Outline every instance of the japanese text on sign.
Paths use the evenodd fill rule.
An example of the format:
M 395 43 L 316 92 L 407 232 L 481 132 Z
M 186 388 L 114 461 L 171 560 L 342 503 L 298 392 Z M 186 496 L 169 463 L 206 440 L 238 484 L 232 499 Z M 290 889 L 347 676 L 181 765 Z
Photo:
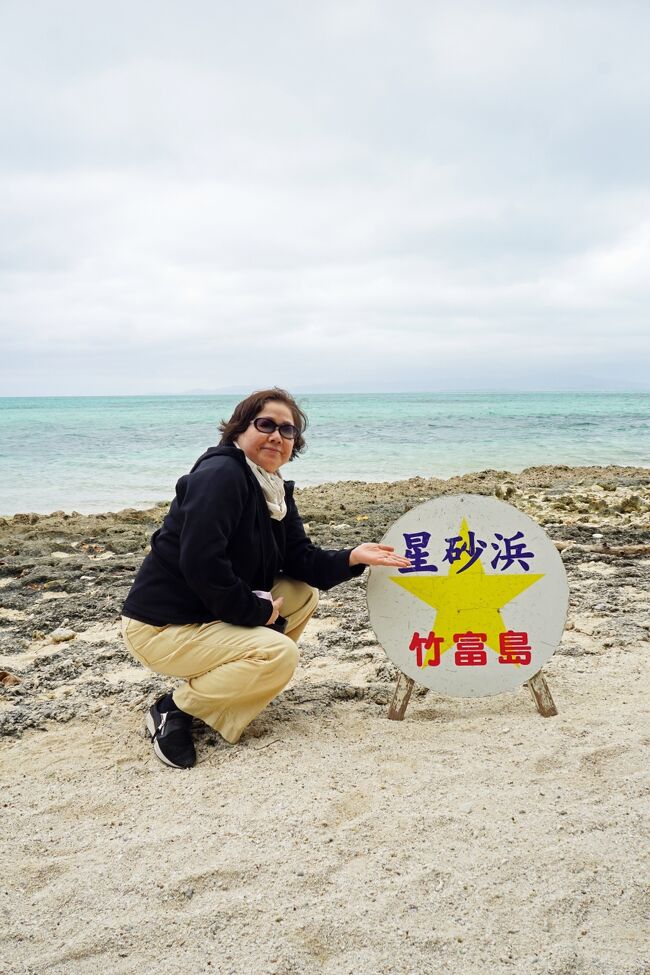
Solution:
M 507 536 L 499 532 L 494 532 L 495 541 L 490 542 L 495 554 L 489 561 L 493 569 L 506 570 L 516 563 L 525 572 L 529 571 L 531 561 L 536 555 L 527 548 L 523 531 L 517 531 L 513 536 Z M 473 531 L 468 531 L 467 541 L 460 535 L 445 538 L 446 550 L 442 556 L 442 561 L 451 565 L 461 559 L 464 555 L 468 557 L 467 561 L 458 571 L 458 575 L 470 568 L 488 547 L 486 541 L 478 538 Z M 410 567 L 398 569 L 399 573 L 428 572 L 438 572 L 438 566 L 430 561 L 429 549 L 431 533 L 426 531 L 412 533 L 403 533 L 405 544 L 405 556 L 411 563 Z
M 453 642 L 455 646 L 454 661 L 457 667 L 485 666 L 487 662 L 487 654 L 485 649 L 486 633 L 467 632 L 453 634 Z M 528 642 L 528 633 L 509 630 L 499 634 L 499 651 L 498 664 L 530 665 L 532 657 L 532 650 Z M 425 637 L 415 630 L 408 649 L 416 654 L 416 663 L 419 668 L 439 666 L 441 661 L 441 648 L 448 642 L 443 635 L 437 635 L 432 631 Z

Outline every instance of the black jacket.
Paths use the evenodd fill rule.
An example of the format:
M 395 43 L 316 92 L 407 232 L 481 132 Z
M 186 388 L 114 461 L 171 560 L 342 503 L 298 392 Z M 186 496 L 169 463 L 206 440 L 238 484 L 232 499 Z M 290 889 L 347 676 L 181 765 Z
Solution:
M 189 474 L 181 477 L 176 486 L 176 494 L 161 528 L 152 535 L 150 553 L 146 556 L 123 607 L 123 615 L 153 625 L 203 623 L 217 620 L 245 626 L 265 625 L 272 611 L 268 600 L 254 595 L 253 590 L 270 590 L 276 577 L 283 574 L 323 590 L 361 574 L 365 566 L 349 567 L 350 549 L 330 551 L 317 548 L 307 537 L 293 497 L 293 482 L 285 482 L 287 513 L 282 521 L 271 520 L 264 495 L 242 451 L 232 445 L 210 448 L 197 461 Z

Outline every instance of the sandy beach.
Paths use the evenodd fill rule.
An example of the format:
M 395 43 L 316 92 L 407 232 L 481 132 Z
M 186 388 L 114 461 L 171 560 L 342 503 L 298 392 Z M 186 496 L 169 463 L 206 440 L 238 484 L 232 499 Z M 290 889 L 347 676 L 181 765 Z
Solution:
M 301 644 L 301 664 L 289 688 L 250 726 L 238 746 L 228 747 L 210 729 L 197 728 L 198 767 L 185 773 L 166 768 L 155 758 L 142 727 L 146 707 L 169 683 L 130 659 L 118 636 L 121 604 L 165 508 L 98 515 L 22 514 L 0 520 L 0 753 L 3 940 L 0 973 L 11 975 L 166 972 L 230 975 L 446 975 L 450 973 L 576 975 L 648 975 L 648 749 L 647 670 L 650 647 L 650 469 L 535 467 L 518 474 L 490 471 L 444 480 L 418 478 L 385 484 L 339 483 L 297 491 L 298 506 L 314 541 L 331 548 L 379 539 L 397 516 L 425 499 L 464 492 L 499 496 L 539 521 L 560 550 L 569 578 L 570 606 L 566 634 L 545 671 L 560 714 L 544 720 L 526 692 L 463 701 L 416 692 L 402 723 L 386 720 L 396 674 L 369 626 L 363 577 L 325 594 Z

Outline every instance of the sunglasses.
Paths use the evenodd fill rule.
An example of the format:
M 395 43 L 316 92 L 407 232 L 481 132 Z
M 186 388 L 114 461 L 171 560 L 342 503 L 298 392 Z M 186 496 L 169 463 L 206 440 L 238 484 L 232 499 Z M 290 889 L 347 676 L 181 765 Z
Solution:
M 269 435 L 278 430 L 282 438 L 289 440 L 293 440 L 298 437 L 299 431 L 296 427 L 289 423 L 278 424 L 269 417 L 258 417 L 252 421 L 255 428 L 260 432 Z

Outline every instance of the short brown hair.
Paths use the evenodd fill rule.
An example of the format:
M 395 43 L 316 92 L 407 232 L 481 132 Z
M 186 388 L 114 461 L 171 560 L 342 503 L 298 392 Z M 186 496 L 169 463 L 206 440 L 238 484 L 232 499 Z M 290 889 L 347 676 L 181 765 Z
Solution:
M 303 435 L 308 423 L 307 416 L 300 408 L 292 396 L 285 390 L 278 387 L 257 391 L 252 393 L 237 405 L 228 421 L 222 420 L 219 426 L 222 435 L 219 445 L 226 445 L 233 444 L 238 436 L 246 430 L 251 422 L 263 409 L 268 401 L 279 401 L 288 406 L 292 413 L 294 425 L 299 432 L 293 443 L 291 460 L 304 449 L 306 445 Z

